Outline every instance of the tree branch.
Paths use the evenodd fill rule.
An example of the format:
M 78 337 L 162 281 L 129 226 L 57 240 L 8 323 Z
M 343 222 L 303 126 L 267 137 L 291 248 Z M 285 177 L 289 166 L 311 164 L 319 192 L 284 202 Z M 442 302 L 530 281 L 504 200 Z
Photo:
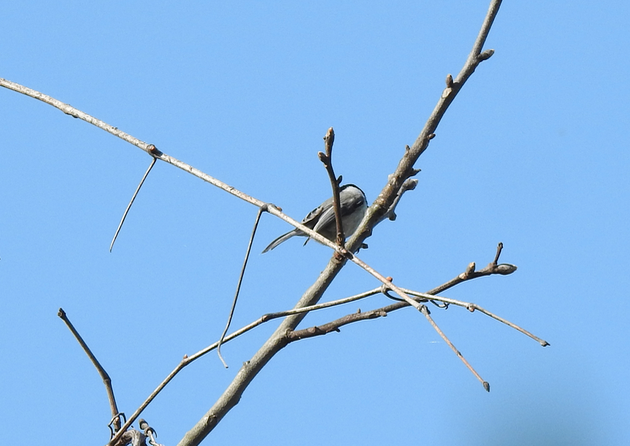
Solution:
M 303 231 L 317 241 L 335 250 L 337 255 L 333 256 L 314 284 L 307 290 L 297 303 L 296 308 L 314 305 L 321 297 L 334 278 L 349 259 L 367 270 L 404 299 L 400 304 L 412 305 L 421 311 L 422 307 L 402 290 L 388 281 L 376 271 L 367 269 L 367 265 L 351 253 L 355 251 L 371 233 L 372 229 L 392 208 L 398 194 L 406 180 L 417 172 L 413 165 L 427 147 L 444 114 L 465 82 L 472 74 L 480 62 L 492 56 L 492 50 L 480 53 L 500 4 L 501 0 L 493 0 L 472 50 L 462 70 L 454 82 L 451 76 L 447 76 L 447 85 L 419 136 L 400 161 L 398 166 L 377 198 L 368 211 L 367 215 L 358 231 L 347 241 L 348 250 L 338 246 L 284 214 L 276 206 L 268 206 L 268 212 L 284 220 Z M 299 313 L 286 318 L 262 347 L 249 362 L 245 363 L 233 381 L 216 403 L 200 421 L 183 438 L 179 445 L 199 444 L 225 414 L 237 403 L 248 384 L 275 354 L 287 344 L 285 333 L 289 330 L 294 330 L 304 317 L 306 313 Z M 0 85 L 46 102 L 72 116 L 82 119 L 127 141 L 165 162 L 169 163 L 262 209 L 265 203 L 241 192 L 185 163 L 163 153 L 151 146 L 99 120 L 55 99 L 0 78 Z M 497 273 L 502 265 L 496 265 Z
M 340 193 L 340 187 L 341 177 L 337 178 L 335 175 L 332 160 L 332 151 L 335 135 L 333 128 L 331 126 L 324 137 L 325 147 L 325 153 L 321 152 L 318 153 L 318 157 L 323 164 L 327 172 L 331 184 L 333 203 L 333 207 L 335 216 L 337 235 L 337 245 L 343 248 L 345 243 L 345 239 L 341 214 Z
M 106 371 L 73 325 L 62 308 L 59 308 L 58 315 L 65 323 L 85 352 L 97 370 L 102 379 L 106 389 L 112 415 L 112 422 L 114 430 L 119 430 L 121 426 L 120 419 L 120 414 L 118 410 L 111 382 L 111 379 Z
M 485 59 L 478 56 L 500 6 L 501 0 L 492 0 L 488 12 L 470 55 L 458 77 L 458 83 L 452 87 L 448 94 L 442 94 L 435 108 L 413 146 L 404 155 L 397 168 L 380 194 L 368 210 L 362 224 L 346 244 L 347 252 L 351 253 L 356 251 L 370 234 L 372 229 L 383 215 L 388 212 L 405 180 L 417 172 L 414 168 L 414 164 L 427 147 L 442 117 L 458 92 L 480 62 Z M 211 408 L 180 441 L 179 446 L 190 446 L 197 445 L 209 434 L 228 411 L 237 404 L 242 394 L 257 374 L 275 354 L 287 344 L 284 334 L 289 330 L 294 330 L 303 319 L 304 315 L 295 315 L 286 318 L 250 361 L 245 363 L 232 382 Z M 296 308 L 315 304 L 347 261 L 337 259 L 333 256 L 314 284 L 307 290 L 297 303 Z

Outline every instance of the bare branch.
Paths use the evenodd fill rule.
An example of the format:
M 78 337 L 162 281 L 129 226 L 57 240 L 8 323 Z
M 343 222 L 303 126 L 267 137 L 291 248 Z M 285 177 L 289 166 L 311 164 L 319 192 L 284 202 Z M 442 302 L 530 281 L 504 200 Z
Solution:
M 500 0 L 493 0 L 483 25 L 467 61 L 457 78 L 446 87 L 423 129 L 411 148 L 406 151 L 397 168 L 369 210 L 359 230 L 348 240 L 347 249 L 336 245 L 287 216 L 274 206 L 268 206 L 266 210 L 304 232 L 319 242 L 336 250 L 335 254 L 313 285 L 308 289 L 297 303 L 296 309 L 316 304 L 348 259 L 361 266 L 406 301 L 396 305 L 411 305 L 422 312 L 423 306 L 352 254 L 371 233 L 372 228 L 389 212 L 405 181 L 417 172 L 414 165 L 418 158 L 426 149 L 445 112 L 463 85 L 481 61 L 491 56 L 491 51 L 480 53 L 491 25 L 498 11 Z M 246 362 L 221 397 L 202 419 L 186 435 L 180 444 L 193 445 L 199 444 L 229 410 L 238 403 L 240 397 L 248 385 L 273 356 L 287 344 L 286 332 L 295 329 L 306 313 L 299 313 L 287 317 L 250 361 Z M 73 116 L 91 123 L 151 153 L 156 157 L 214 185 L 262 209 L 265 203 L 241 192 L 185 163 L 155 150 L 151 151 L 150 146 L 111 126 L 54 99 L 0 78 L 0 85 L 28 95 L 48 103 Z M 516 268 L 511 265 L 498 265 L 494 263 L 491 274 L 509 274 Z M 475 275 L 474 266 L 461 281 L 471 278 Z M 182 361 L 182 368 L 189 362 Z M 166 381 L 172 379 L 170 374 Z
M 486 310 L 475 304 L 461 301 L 438 295 L 437 293 L 443 291 L 463 282 L 487 275 L 504 273 L 494 272 L 489 267 L 498 261 L 496 254 L 494 259 L 485 272 L 470 273 L 474 270 L 474 262 L 469 264 L 465 272 L 453 279 L 425 293 L 401 288 L 406 294 L 416 296 L 417 302 L 438 301 L 463 307 L 472 312 L 476 309 L 489 316 L 523 333 L 539 342 L 543 347 L 550 344 L 518 326 Z M 323 335 L 333 332 L 338 332 L 340 327 L 356 322 L 384 317 L 389 313 L 410 306 L 404 301 L 370 311 L 353 313 L 328 323 L 300 330 L 289 330 L 285 333 L 287 343 L 306 338 Z M 265 314 L 258 319 L 225 337 L 224 343 L 228 342 L 262 324 L 273 319 L 298 314 L 305 314 L 309 312 L 355 301 L 384 292 L 388 288 L 384 285 L 377 288 L 352 296 L 341 299 L 284 311 Z M 154 391 L 130 417 L 123 427 L 121 434 L 132 424 L 148 405 L 175 376 L 187 365 L 218 347 L 217 341 L 202 350 L 190 356 L 185 356 L 181 362 Z M 498 247 L 497 252 L 501 252 Z
M 226 343 L 264 323 L 274 319 L 291 315 L 304 314 L 316 310 L 330 307 L 347 303 L 377 294 L 381 292 L 381 287 L 369 291 L 345 298 L 337 300 L 306 307 L 279 312 L 265 314 L 258 319 L 228 335 L 224 337 L 222 344 Z M 219 347 L 218 341 L 190 356 L 186 355 L 170 374 L 166 377 L 129 418 L 124 424 L 117 435 L 112 438 L 109 444 L 114 444 L 120 437 L 142 413 L 146 408 L 173 378 L 185 367 L 197 359 Z
M 334 250 L 343 250 L 341 248 L 321 235 L 285 214 L 275 205 L 261 201 L 213 177 L 190 165 L 160 151 L 152 144 L 148 144 L 100 120 L 54 98 L 37 91 L 13 82 L 0 78 L 0 86 L 26 95 L 48 104 L 60 110 L 69 115 L 94 125 L 130 143 L 152 155 L 156 159 L 158 159 L 181 169 L 188 173 L 249 203 L 260 208 L 264 207 L 266 211 L 299 229 L 318 242 L 329 247 Z
M 292 341 L 299 339 L 327 334 L 333 332 L 338 332 L 340 327 L 351 323 L 378 317 L 385 317 L 388 313 L 410 306 L 402 299 L 401 303 L 387 306 L 364 312 L 360 311 L 347 315 L 325 324 L 311 327 L 305 329 L 292 331 L 288 336 L 289 340 Z M 400 288 L 406 293 L 411 296 L 415 296 L 418 302 L 440 301 L 448 305 L 455 305 L 465 308 L 471 312 L 478 311 L 498 321 L 503 323 L 535 340 L 544 347 L 550 345 L 548 342 L 536 336 L 519 326 L 489 311 L 474 303 L 466 302 L 434 294 L 420 292 L 403 288 Z M 264 320 L 267 316 L 280 317 L 297 312 L 310 311 L 316 310 L 353 301 L 365 297 L 387 291 L 386 287 L 382 286 L 373 290 L 368 291 L 360 295 L 308 307 L 270 314 L 263 316 Z
M 447 87 L 443 92 L 420 134 L 412 146 L 406 151 L 394 173 L 389 178 L 387 184 L 368 211 L 368 218 L 364 219 L 363 224 L 346 243 L 349 251 L 353 252 L 370 234 L 375 222 L 379 220 L 389 209 L 396 193 L 401 187 L 405 180 L 417 172 L 414 165 L 418 158 L 428 147 L 429 141 L 435 137 L 435 132 L 446 111 L 465 83 L 482 61 L 488 59 L 494 51 L 487 51 L 481 56 L 482 49 L 501 4 L 501 0 L 491 0 L 487 14 L 471 51 L 462 69 L 454 81 L 449 83 L 448 79 L 453 77 L 447 78 Z
M 355 313 L 349 314 L 326 324 L 315 326 L 300 330 L 288 331 L 286 335 L 289 342 L 292 342 L 303 339 L 327 334 L 331 332 L 340 332 L 339 327 L 358 321 L 378 318 L 387 316 L 387 312 L 380 310 L 373 310 L 366 312 L 359 311 Z
M 142 178 L 131 199 L 127 207 L 124 212 L 121 220 L 118 226 L 114 236 L 110 245 L 109 251 L 111 252 L 113 248 L 115 242 L 130 209 L 143 184 L 156 162 L 156 158 L 153 157 L 149 167 Z
M 353 245 L 354 249 L 349 252 L 342 246 L 337 245 L 320 234 L 281 212 L 280 208 L 272 204 L 264 202 L 248 195 L 214 178 L 191 166 L 165 154 L 157 149 L 154 145 L 147 145 L 143 142 L 144 149 L 156 158 L 178 167 L 203 180 L 272 214 L 289 223 L 307 234 L 311 238 L 336 251 L 334 258 L 336 263 L 336 268 L 342 268 L 348 258 L 365 269 L 384 283 L 389 284 L 382 275 L 374 275 L 375 271 L 366 269 L 367 265 L 351 253 L 357 250 L 361 243 Z M 0 85 L 28 95 L 50 104 L 73 116 L 79 117 L 102 128 L 114 134 L 123 133 L 124 139 L 128 137 L 134 140 L 139 141 L 99 120 L 43 94 L 0 78 Z M 411 304 L 412 300 L 390 283 L 389 288 Z M 353 237 L 356 241 L 357 234 L 361 229 L 360 227 Z M 111 132 L 110 128 L 115 129 L 117 133 Z M 390 207 L 394 200 L 392 195 Z M 402 188 L 402 183 L 396 192 Z
M 440 97 L 435 108 L 413 146 L 405 153 L 396 170 L 375 201 L 369 208 L 361 226 L 346 243 L 347 253 L 355 252 L 370 234 L 373 227 L 390 208 L 403 183 L 415 172 L 414 164 L 428 146 L 428 142 L 432 139 L 442 117 L 464 83 L 482 59 L 469 57 L 451 91 L 446 97 Z M 294 315 L 286 318 L 250 361 L 246 362 L 232 382 L 217 401 L 209 410 L 184 437 L 180 442 L 180 446 L 190 446 L 197 445 L 208 435 L 227 412 L 238 403 L 242 394 L 257 374 L 286 343 L 285 333 L 289 330 L 294 330 L 303 319 L 303 315 Z M 345 261 L 333 257 L 312 286 L 304 294 L 295 306 L 298 308 L 315 304 L 344 265 Z M 492 23 L 498 11 L 501 0 L 492 0 L 488 13 L 473 47 L 471 54 L 479 54 L 484 43 Z
M 484 380 L 481 377 L 476 371 L 469 363 L 449 339 L 437 325 L 431 317 L 428 309 L 426 305 L 422 305 L 422 309 L 421 311 L 425 316 L 435 330 L 456 354 L 458 357 L 483 385 L 485 390 L 489 392 L 489 384 Z
M 329 177 L 331 183 L 333 202 L 333 207 L 336 221 L 337 237 L 337 244 L 343 249 L 345 242 L 345 238 L 343 228 L 343 224 L 341 216 L 340 191 L 339 185 L 341 180 L 336 178 L 332 162 L 332 152 L 335 135 L 333 128 L 331 126 L 324 137 L 325 147 L 325 153 L 319 152 L 318 156 L 321 162 L 323 163 Z
M 71 322 L 62 308 L 59 308 L 58 315 L 65 323 L 77 340 L 97 370 L 102 379 L 106 389 L 112 415 L 112 423 L 116 431 L 120 431 L 120 414 L 118 410 L 110 378 L 108 374 L 97 359 L 83 339 Z

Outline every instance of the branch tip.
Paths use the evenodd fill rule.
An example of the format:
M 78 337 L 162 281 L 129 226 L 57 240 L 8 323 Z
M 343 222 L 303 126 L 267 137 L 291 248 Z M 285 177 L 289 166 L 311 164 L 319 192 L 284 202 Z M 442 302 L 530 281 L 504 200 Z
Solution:
M 500 264 L 495 267 L 495 272 L 502 275 L 507 275 L 511 274 L 517 270 L 517 266 L 516 265 L 508 264 Z
M 488 382 L 486 381 L 484 381 L 483 384 L 484 389 L 488 392 L 490 392 L 490 386 Z
M 327 132 L 327 133 L 324 138 L 325 144 L 326 155 L 331 158 L 332 147 L 333 147 L 335 135 L 333 127 L 330 127 Z
M 492 263 L 493 265 L 497 265 L 498 261 L 504 246 L 502 242 L 499 242 L 497 246 L 497 249 L 495 257 Z

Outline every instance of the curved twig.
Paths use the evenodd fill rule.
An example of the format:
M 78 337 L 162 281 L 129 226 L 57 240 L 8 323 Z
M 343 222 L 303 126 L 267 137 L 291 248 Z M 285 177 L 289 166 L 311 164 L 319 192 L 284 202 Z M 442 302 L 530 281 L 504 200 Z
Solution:
M 227 322 L 224 330 L 222 333 L 217 345 L 217 353 L 225 368 L 229 368 L 221 354 L 221 345 L 230 326 L 240 291 L 241 286 L 245 271 L 248 261 L 258 225 L 262 214 L 266 207 L 259 208 L 248 244 L 245 257 L 239 277 L 233 301 Z

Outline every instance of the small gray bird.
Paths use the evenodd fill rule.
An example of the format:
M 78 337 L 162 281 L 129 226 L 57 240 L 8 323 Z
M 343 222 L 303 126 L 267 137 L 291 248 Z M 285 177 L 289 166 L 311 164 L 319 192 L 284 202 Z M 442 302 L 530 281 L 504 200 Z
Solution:
M 351 235 L 356 231 L 366 212 L 367 208 L 367 201 L 364 193 L 360 188 L 352 184 L 346 184 L 340 188 L 340 208 L 344 235 L 347 237 Z M 301 223 L 317 232 L 326 238 L 332 241 L 336 238 L 336 222 L 332 196 L 308 214 Z M 294 236 L 306 236 L 308 235 L 296 228 L 280 236 L 271 242 L 263 251 L 263 253 L 270 251 L 285 241 Z

